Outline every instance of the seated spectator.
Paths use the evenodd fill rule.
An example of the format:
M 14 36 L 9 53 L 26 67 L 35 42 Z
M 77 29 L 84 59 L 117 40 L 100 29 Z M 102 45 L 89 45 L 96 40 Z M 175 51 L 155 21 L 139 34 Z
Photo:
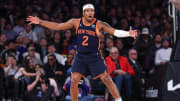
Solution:
M 13 25 L 9 22 L 7 22 L 5 28 L 2 32 L 4 34 L 6 34 L 8 42 L 10 40 L 14 40 L 18 35 L 18 33 L 14 32 L 13 29 Z
M 0 65 L 0 83 L 1 81 L 0 86 L 1 91 L 0 94 L 0 101 L 3 101 L 3 94 L 5 89 L 4 88 L 4 71 L 2 67 Z
M 114 45 L 113 39 L 111 38 L 107 38 L 106 41 L 105 45 L 106 47 L 104 51 L 104 56 L 107 57 L 109 55 L 110 51 L 110 50 Z
M 37 73 L 39 74 L 35 77 L 33 77 L 29 78 L 29 82 L 27 84 L 27 90 L 25 98 L 25 101 L 40 101 L 42 99 L 43 95 L 42 94 L 42 90 L 40 80 L 40 73 Z
M 53 54 L 49 54 L 48 57 L 48 64 L 47 62 L 44 66 L 45 74 L 48 78 L 54 78 L 58 84 L 58 87 L 62 87 L 63 86 L 66 75 L 64 66 L 58 63 L 56 59 L 56 56 Z
M 120 54 L 121 52 L 121 56 L 127 56 L 127 51 L 124 46 L 123 40 L 121 39 L 117 39 L 116 42 L 116 44 L 115 44 L 119 51 Z
M 40 83 L 41 81 L 41 86 L 43 94 L 43 99 L 42 97 L 41 101 L 47 101 L 48 99 L 49 97 L 50 99 L 50 101 L 59 101 L 60 97 L 59 99 L 60 94 L 56 81 L 52 78 L 48 78 L 45 76 L 41 76 Z
M 156 51 L 162 47 L 162 39 L 160 35 L 161 34 L 156 34 L 154 38 L 154 43 L 150 48 L 148 53 L 146 57 L 146 65 L 145 66 L 147 70 L 148 70 L 152 69 L 155 65 L 154 61 L 155 57 L 155 55 Z
M 27 51 L 26 46 L 23 42 L 23 37 L 22 36 L 18 36 L 16 39 L 16 45 L 17 51 L 21 54 L 22 54 Z
M 6 44 L 5 48 L 1 53 L 1 55 L 3 59 L 4 60 L 6 60 L 8 55 L 12 55 L 15 56 L 15 57 L 18 62 L 19 56 L 19 52 L 16 51 L 16 46 L 14 41 L 8 41 Z M 5 62 L 7 61 L 5 61 L 3 61 Z
M 80 80 L 78 85 L 79 89 L 79 95 L 78 93 L 79 96 L 78 97 L 79 101 L 91 101 L 94 97 L 94 95 L 90 94 L 89 95 L 91 87 L 90 84 L 89 80 L 86 78 Z M 71 101 L 70 90 L 71 80 L 70 75 L 66 80 L 64 84 L 64 90 L 68 93 L 66 97 L 65 96 L 65 101 Z
M 14 76 L 16 72 L 18 69 L 16 62 L 16 58 L 12 55 L 10 55 L 7 57 L 7 61 L 6 65 L 8 65 L 4 68 L 5 74 L 6 77 L 10 76 Z
M 42 66 L 42 62 L 40 58 L 40 54 L 39 53 L 35 51 L 35 47 L 34 46 L 30 46 L 28 49 L 28 51 L 23 54 L 23 58 L 24 57 L 28 56 L 26 55 L 30 56 L 33 61 L 34 64 L 41 64 Z
M 42 62 L 45 56 L 46 56 L 48 52 L 47 49 L 47 45 L 48 43 L 46 39 L 45 38 L 41 38 L 43 39 L 40 39 L 40 48 L 39 50 L 41 58 Z
M 5 34 L 1 34 L 0 37 L 0 50 L 1 54 L 2 52 L 5 48 L 5 43 L 7 43 L 7 38 Z
M 139 54 L 138 58 L 139 57 L 138 59 L 141 65 L 142 63 L 142 66 L 145 66 L 145 59 L 149 49 L 151 43 L 151 39 L 149 29 L 147 28 L 142 28 L 142 30 L 140 36 L 138 38 L 137 42 L 135 43 L 135 47 L 139 53 L 138 56 Z
M 35 32 L 33 32 L 32 27 L 32 25 L 26 24 L 25 26 L 25 30 L 18 35 L 21 35 L 23 37 L 28 37 L 29 39 L 30 40 L 34 42 L 35 42 L 39 41 L 37 40 L 37 36 Z
M 165 64 L 166 63 L 170 61 L 170 57 L 171 55 L 172 49 L 169 45 L 169 40 L 167 38 L 163 38 L 165 39 L 162 39 L 162 48 L 161 48 L 158 50 L 157 51 L 155 57 L 155 64 L 156 66 Z
M 115 83 L 117 87 L 119 92 L 121 92 L 123 82 L 124 83 L 125 83 L 126 92 L 128 97 L 129 101 L 131 101 L 132 90 L 131 87 L 131 76 L 135 74 L 134 70 L 133 69 L 129 63 L 127 58 L 125 57 L 119 56 L 119 53 L 118 48 L 114 47 L 113 46 L 110 50 L 110 55 L 106 58 L 105 59 L 106 65 L 107 63 L 108 70 Z
M 36 64 L 35 67 L 35 71 L 41 73 L 43 75 L 45 75 L 45 72 L 43 68 L 42 68 L 40 64 Z
M 72 65 L 74 61 L 74 56 L 72 54 L 68 54 L 67 59 L 67 60 L 64 67 L 65 67 L 66 71 L 71 67 L 72 67 Z
M 136 75 L 132 76 L 132 82 L 133 96 L 134 94 L 133 98 L 134 100 L 132 101 L 138 101 L 142 99 L 141 95 L 143 95 L 143 90 L 142 90 L 145 83 L 145 72 L 144 72 L 142 67 L 138 61 L 137 62 L 138 57 L 138 53 L 137 53 L 136 49 L 130 49 L 128 53 L 128 59 L 130 64 L 133 68 L 135 72 L 135 74 Z
M 56 82 L 55 83 L 54 79 L 50 78 L 47 78 L 47 77 L 43 75 L 41 77 L 41 75 L 39 72 L 38 75 L 36 77 L 32 77 L 31 76 L 30 81 L 27 85 L 27 90 L 25 98 L 25 101 L 56 101 L 56 96 L 59 96 L 59 94 Z
M 13 31 L 19 34 L 25 30 L 24 25 L 25 24 L 24 21 L 24 16 L 18 16 L 18 18 L 16 20 L 16 26 L 13 27 Z
M 32 58 L 30 56 L 26 56 L 23 62 L 23 64 L 21 68 L 19 68 L 19 69 L 15 75 L 14 77 L 15 79 L 19 79 L 19 78 L 24 76 L 25 77 L 31 77 L 36 76 L 36 73 L 33 72 L 35 72 L 34 68 L 34 64 Z
M 7 67 L 4 68 L 5 77 L 6 81 L 6 87 L 5 88 L 7 89 L 5 93 L 6 97 L 6 98 L 10 98 L 15 99 L 16 97 L 17 92 L 15 91 L 17 91 L 16 86 L 17 86 L 15 80 L 14 81 L 14 76 L 16 73 L 18 69 L 18 67 L 16 63 L 16 59 L 13 55 L 9 55 L 7 58 L 7 64 L 6 62 L 7 66 Z
M 65 65 L 66 58 L 64 57 L 60 54 L 56 53 L 56 49 L 54 45 L 55 44 L 51 44 L 49 45 L 48 46 L 48 54 L 54 54 L 56 58 L 58 63 L 64 65 Z M 46 64 L 48 61 L 48 56 L 45 56 L 44 60 L 44 64 Z
M 61 50 L 62 52 L 62 45 L 61 47 L 62 43 L 61 45 L 62 41 L 61 38 L 62 40 L 61 33 L 59 31 L 55 31 L 52 39 L 52 43 L 53 43 L 57 51 L 57 53 L 62 54 Z
M 75 56 L 76 54 L 76 50 L 77 50 L 75 46 L 70 46 L 72 45 L 68 46 L 67 51 L 68 49 L 68 55 L 72 55 Z
M 1 68 L 5 68 L 6 66 L 3 62 L 1 55 L 0 58 L 0 66 Z

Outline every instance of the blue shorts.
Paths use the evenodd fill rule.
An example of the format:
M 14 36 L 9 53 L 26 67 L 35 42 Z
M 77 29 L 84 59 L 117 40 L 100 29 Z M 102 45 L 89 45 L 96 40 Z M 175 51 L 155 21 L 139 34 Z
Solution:
M 106 70 L 107 72 L 107 65 L 106 67 L 105 62 L 100 53 L 96 53 L 82 54 L 78 53 L 75 58 L 74 62 L 72 66 L 72 73 L 78 73 L 83 77 L 87 76 L 87 72 L 89 71 L 94 78 L 95 76 L 95 79 L 99 77 L 100 75 L 101 74 L 105 72 Z

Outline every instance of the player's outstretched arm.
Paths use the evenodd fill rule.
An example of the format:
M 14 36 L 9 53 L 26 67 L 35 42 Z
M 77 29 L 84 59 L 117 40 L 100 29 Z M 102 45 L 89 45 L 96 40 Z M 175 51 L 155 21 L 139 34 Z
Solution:
M 68 21 L 63 23 L 59 23 L 48 21 L 43 20 L 38 17 L 29 16 L 29 17 L 25 20 L 31 22 L 28 24 L 38 24 L 44 27 L 54 30 L 61 30 L 72 29 L 74 26 L 74 20 L 76 19 L 71 19 Z
M 112 35 L 116 36 L 117 37 L 131 37 L 136 38 L 137 36 L 137 30 L 132 30 L 132 28 L 131 26 L 129 31 L 127 31 L 116 29 L 110 26 L 108 23 L 100 21 L 99 26 L 100 26 L 100 30 L 101 29 Z

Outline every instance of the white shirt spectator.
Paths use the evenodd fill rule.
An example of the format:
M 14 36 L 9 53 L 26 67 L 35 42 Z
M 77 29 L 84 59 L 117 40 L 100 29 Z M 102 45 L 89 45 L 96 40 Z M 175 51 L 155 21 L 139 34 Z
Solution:
M 13 28 L 13 31 L 19 34 L 24 31 L 25 31 L 24 27 L 17 25 Z
M 166 48 L 168 49 L 162 48 L 158 50 L 157 51 L 155 57 L 155 65 L 159 65 L 163 62 L 165 62 L 165 63 L 170 61 L 171 54 L 172 52 L 172 48 Z
M 37 40 L 37 36 L 35 32 L 32 31 L 28 32 L 24 31 L 19 34 L 23 37 L 27 37 L 34 42 L 37 42 L 38 38 Z
M 54 53 L 55 57 L 56 55 L 56 60 L 59 61 L 57 62 L 63 65 L 65 65 L 65 60 L 66 62 L 67 58 L 57 53 Z M 48 57 L 46 55 L 44 58 L 44 63 L 45 65 L 48 61 Z
M 7 72 L 7 76 L 14 76 L 16 73 L 17 68 L 13 67 L 15 68 L 11 68 L 10 66 L 8 66 L 4 68 L 5 73 L 9 68 L 8 74 Z

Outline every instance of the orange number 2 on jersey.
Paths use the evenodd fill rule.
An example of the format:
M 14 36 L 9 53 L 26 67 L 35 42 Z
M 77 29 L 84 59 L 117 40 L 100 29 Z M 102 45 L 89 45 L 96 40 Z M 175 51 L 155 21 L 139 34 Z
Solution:
M 83 36 L 84 41 L 82 43 L 83 46 L 88 46 L 87 40 L 88 42 L 88 36 Z

